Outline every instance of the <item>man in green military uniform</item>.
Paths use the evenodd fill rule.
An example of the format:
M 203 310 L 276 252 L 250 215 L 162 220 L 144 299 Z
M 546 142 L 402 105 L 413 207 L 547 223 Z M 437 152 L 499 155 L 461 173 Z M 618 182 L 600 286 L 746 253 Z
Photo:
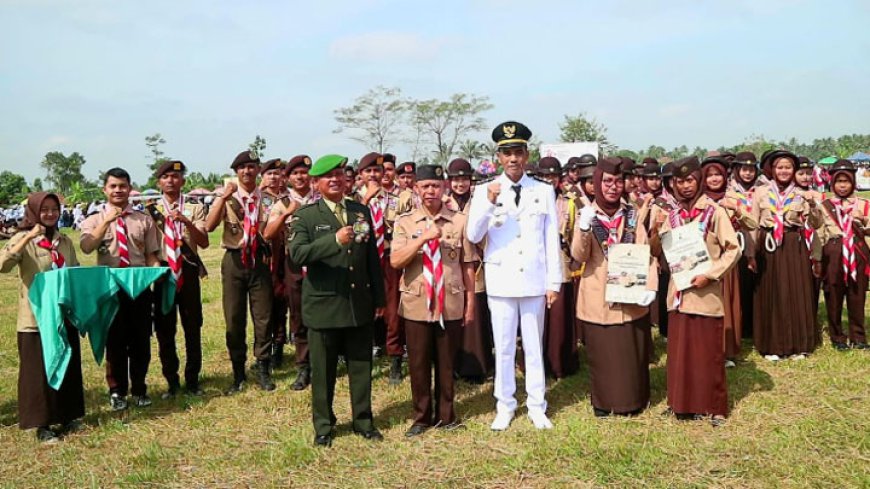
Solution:
M 343 353 L 347 364 L 351 395 L 354 432 L 369 440 L 382 440 L 382 436 L 374 425 L 371 407 L 372 329 L 375 318 L 384 315 L 385 291 L 370 213 L 367 207 L 344 198 L 345 183 L 343 167 L 348 159 L 337 155 L 329 155 L 318 159 L 309 172 L 322 196 L 321 200 L 300 209 L 294 214 L 289 239 L 290 259 L 297 264 L 308 268 L 302 287 L 302 307 L 303 323 L 309 327 L 309 353 L 311 368 L 312 410 L 316 446 L 330 446 L 336 419 L 332 409 L 338 356 Z

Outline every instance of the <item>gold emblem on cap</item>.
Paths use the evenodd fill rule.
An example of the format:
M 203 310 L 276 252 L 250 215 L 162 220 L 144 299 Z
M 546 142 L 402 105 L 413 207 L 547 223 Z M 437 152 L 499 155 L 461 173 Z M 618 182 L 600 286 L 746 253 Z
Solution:
M 173 168 L 174 170 L 179 171 L 181 170 L 181 164 L 180 162 L 176 162 L 175 164 L 174 162 Z
M 436 167 L 435 170 L 435 175 L 441 177 L 443 173 L 443 169 L 440 167 Z
M 253 150 L 249 152 L 249 158 L 252 160 L 257 160 L 259 156 L 258 155 L 255 151 L 253 151 Z
M 307 166 L 311 166 L 311 160 L 309 157 L 305 157 L 303 160 L 304 164 Z
M 516 126 L 514 125 L 509 125 L 505 124 L 502 129 L 504 134 L 505 138 L 510 139 L 514 137 L 516 133 Z

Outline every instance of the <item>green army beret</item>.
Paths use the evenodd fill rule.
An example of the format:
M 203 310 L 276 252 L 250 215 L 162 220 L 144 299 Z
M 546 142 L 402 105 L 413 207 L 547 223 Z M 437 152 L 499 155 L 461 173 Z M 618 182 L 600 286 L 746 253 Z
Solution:
M 318 177 L 324 175 L 329 172 L 346 164 L 348 160 L 346 156 L 334 155 L 326 155 L 321 157 L 314 163 L 309 172 L 309 175 L 313 177 Z

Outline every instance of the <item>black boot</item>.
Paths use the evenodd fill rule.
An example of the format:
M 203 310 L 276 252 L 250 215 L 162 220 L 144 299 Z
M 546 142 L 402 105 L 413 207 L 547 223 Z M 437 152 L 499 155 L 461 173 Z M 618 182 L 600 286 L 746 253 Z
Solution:
M 300 368 L 297 377 L 290 388 L 295 391 L 300 391 L 306 389 L 309 384 L 310 386 L 311 378 L 310 366 L 307 365 Z
M 284 346 L 283 344 L 273 343 L 273 348 L 271 358 L 271 368 L 274 369 L 283 367 L 284 354 L 283 350 Z
M 245 372 L 244 363 L 242 363 L 237 365 L 233 364 L 233 375 L 234 379 L 232 385 L 225 391 L 226 395 L 232 395 L 240 392 L 244 390 L 244 384 L 247 379 L 246 373 Z
M 270 391 L 275 390 L 276 386 L 272 380 L 270 372 L 270 360 L 262 360 L 258 362 L 257 380 L 260 388 L 266 391 Z
M 397 385 L 402 383 L 403 376 L 402 367 L 402 356 L 396 356 L 392 358 L 392 359 L 389 377 L 389 383 L 392 385 Z

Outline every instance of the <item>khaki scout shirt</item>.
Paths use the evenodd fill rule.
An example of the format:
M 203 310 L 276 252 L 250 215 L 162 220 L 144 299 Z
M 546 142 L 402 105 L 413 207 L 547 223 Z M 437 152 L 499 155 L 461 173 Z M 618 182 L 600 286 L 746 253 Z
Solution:
M 789 209 L 784 215 L 784 222 L 786 227 L 794 227 L 803 228 L 803 224 L 805 220 L 809 222 L 810 226 L 816 229 L 822 225 L 822 218 L 819 206 L 812 208 L 804 195 L 804 191 L 795 186 L 795 197 Z M 773 212 L 769 198 L 769 193 L 771 186 L 775 188 L 777 187 L 775 183 L 771 183 L 757 188 L 754 194 L 753 213 L 760 228 L 771 229 L 774 225 Z
M 441 211 L 431 220 L 441 229 L 440 250 L 444 274 L 445 295 L 443 316 L 446 321 L 463 319 L 465 301 L 465 287 L 463 279 L 462 264 L 475 261 L 476 255 L 473 246 L 465 236 L 466 216 L 448 209 L 442 205 Z M 411 262 L 405 267 L 399 284 L 400 298 L 398 311 L 399 315 L 409 320 L 425 322 L 431 321 L 426 304 L 425 279 L 423 273 L 423 255 L 422 247 Z M 396 223 L 394 234 L 393 249 L 398 250 L 410 245 L 409 242 L 419 237 L 427 227 L 430 219 L 423 207 L 409 213 L 403 214 Z
M 243 203 L 237 199 L 234 195 L 225 196 L 224 204 L 225 210 L 223 218 L 223 230 L 221 238 L 221 247 L 228 250 L 237 250 L 243 248 L 244 228 L 244 210 Z M 258 202 L 259 208 L 258 218 L 259 224 L 258 232 L 262 233 L 265 227 L 269 217 L 269 211 L 264 204 L 262 197 Z M 245 196 L 252 195 L 240 187 L 238 191 L 241 196 Z M 238 209 L 238 213 L 233 209 L 234 205 Z M 231 202 L 236 201 L 237 205 Z
M 151 253 L 160 254 L 162 243 L 153 220 L 150 216 L 142 212 L 134 210 L 128 205 L 124 212 L 130 212 L 124 218 L 127 231 L 128 253 L 131 267 L 143 267 L 148 266 L 146 259 L 147 255 Z M 117 220 L 110 223 L 103 237 L 93 236 L 93 232 L 105 218 L 109 207 L 107 203 L 101 211 L 85 219 L 80 226 L 82 237 L 89 235 L 102 242 L 97 248 L 97 265 L 113 267 L 119 267 L 119 256 L 116 227 Z
M 648 314 L 648 308 L 633 304 L 609 303 L 605 302 L 605 293 L 607 278 L 607 259 L 601 246 L 591 230 L 584 231 L 575 225 L 571 249 L 573 259 L 585 265 L 579 284 L 576 311 L 577 318 L 591 323 L 604 325 L 622 324 L 639 319 Z M 646 289 L 653 291 L 658 290 L 658 261 L 651 255 Z M 637 220 L 634 244 L 648 244 L 647 232 L 641 221 Z M 625 216 L 618 229 L 618 240 L 622 241 L 627 222 Z M 623 211 L 627 212 L 630 206 L 623 203 Z M 602 212 L 596 203 L 591 203 L 598 212 Z
M 18 299 L 17 332 L 38 332 L 37 323 L 32 311 L 29 299 L 29 288 L 36 273 L 52 270 L 52 263 L 51 254 L 49 250 L 36 246 L 43 236 L 33 239 L 18 253 L 11 253 L 12 247 L 23 239 L 27 233 L 23 231 L 12 236 L 0 253 L 0 272 L 8 274 L 17 264 L 20 278 Z M 65 267 L 79 266 L 73 242 L 68 236 L 61 235 L 57 250 L 64 257 Z
M 205 227 L 206 215 L 205 210 L 203 205 L 195 203 L 189 203 L 185 202 L 182 211 L 183 215 L 189 219 L 198 230 L 207 235 L 206 225 Z M 182 235 L 183 239 L 194 253 L 198 255 L 198 248 L 196 244 L 192 239 L 187 225 L 184 225 Z M 168 217 L 169 212 L 165 209 L 161 200 L 157 203 L 156 208 L 164 217 Z M 158 226 L 158 231 L 159 237 L 162 243 L 164 229 Z M 176 210 L 178 206 L 177 202 L 170 205 L 172 210 Z M 161 259 L 165 261 L 163 254 L 164 250 L 161 245 Z
M 830 241 L 837 238 L 842 238 L 844 234 L 840 227 L 835 213 L 832 213 L 827 203 L 820 204 L 823 221 L 822 225 L 817 231 L 817 236 L 819 239 L 819 249 Z M 853 195 L 845 200 L 854 204 L 852 212 L 853 221 L 859 227 L 864 230 L 864 240 L 870 247 L 870 200 L 858 197 Z
M 570 247 L 573 237 L 577 212 L 576 199 L 571 199 L 563 195 L 557 195 L 556 208 L 560 237 L 563 277 L 563 283 L 571 282 L 573 279 L 573 272 L 580 269 L 580 264 L 572 259 L 570 255 Z
M 713 264 L 705 275 L 711 282 L 703 289 L 690 288 L 683 291 L 680 305 L 678 310 L 683 313 L 714 317 L 722 317 L 724 313 L 721 278 L 739 261 L 740 251 L 736 233 L 726 212 L 709 197 L 702 195 L 695 204 L 694 208 L 702 211 L 700 215 L 685 225 L 696 225 L 703 216 L 703 211 L 709 206 L 713 206 L 714 210 L 706 229 L 705 243 Z M 675 310 L 673 306 L 676 289 L 672 279 L 668 288 L 667 306 L 669 311 Z M 659 230 L 660 235 L 670 231 L 670 222 L 667 218 Z

